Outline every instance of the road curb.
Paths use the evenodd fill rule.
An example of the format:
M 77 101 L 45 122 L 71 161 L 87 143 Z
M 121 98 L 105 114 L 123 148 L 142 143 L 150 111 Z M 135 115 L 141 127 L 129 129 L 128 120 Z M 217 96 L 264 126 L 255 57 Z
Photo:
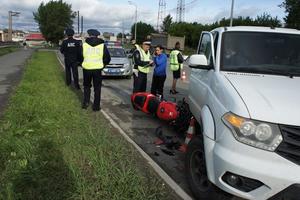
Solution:
M 118 130 L 120 134 L 124 137 L 126 141 L 133 145 L 133 146 L 147 162 L 153 169 L 164 181 L 178 196 L 184 200 L 193 200 L 193 198 L 188 195 L 169 175 L 154 161 L 151 157 L 138 146 L 114 120 L 102 109 L 101 112 L 104 116 L 111 124 L 114 128 Z M 64 65 L 60 59 L 58 55 L 58 53 L 56 50 L 56 56 L 62 68 L 64 69 Z

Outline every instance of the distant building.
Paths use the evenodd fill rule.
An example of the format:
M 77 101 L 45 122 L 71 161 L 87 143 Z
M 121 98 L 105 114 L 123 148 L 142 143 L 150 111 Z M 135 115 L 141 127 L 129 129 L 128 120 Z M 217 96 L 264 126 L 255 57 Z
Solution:
M 25 40 L 25 32 L 23 31 L 15 30 L 17 31 L 13 31 L 12 37 L 12 41 L 15 42 L 21 42 Z
M 8 40 L 8 34 L 7 30 L 0 30 L 0 42 L 7 42 Z
M 20 42 L 24 40 L 25 38 L 25 32 L 23 31 L 18 30 L 14 30 L 12 33 L 12 41 L 15 42 Z M 0 41 L 3 42 L 9 42 L 8 30 L 6 29 L 2 30 L 0 30 Z
M 29 33 L 29 34 L 25 36 L 25 40 L 28 46 L 31 47 L 41 47 L 46 45 L 47 43 L 45 39 L 41 33 Z
M 101 35 L 104 40 L 110 40 L 110 37 L 114 36 L 114 33 L 108 32 L 103 32 L 103 34 Z

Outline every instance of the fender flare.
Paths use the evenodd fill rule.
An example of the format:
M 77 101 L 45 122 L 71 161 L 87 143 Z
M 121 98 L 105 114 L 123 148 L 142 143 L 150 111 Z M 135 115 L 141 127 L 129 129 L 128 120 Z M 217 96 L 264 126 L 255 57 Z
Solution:
M 214 118 L 210 109 L 206 104 L 201 110 L 201 119 L 202 131 L 203 135 L 211 139 L 211 140 L 215 140 L 215 123 Z

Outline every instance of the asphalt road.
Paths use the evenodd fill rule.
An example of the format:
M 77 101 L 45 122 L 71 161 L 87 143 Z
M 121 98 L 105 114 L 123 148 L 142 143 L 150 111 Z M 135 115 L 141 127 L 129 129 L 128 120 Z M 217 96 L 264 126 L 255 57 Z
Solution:
M 184 133 L 179 134 L 167 123 L 159 120 L 151 116 L 135 110 L 131 107 L 130 96 L 132 92 L 133 79 L 129 80 L 117 78 L 106 78 L 103 83 L 102 103 L 102 107 L 122 128 L 145 152 L 152 157 L 152 159 L 158 163 L 166 172 L 176 182 L 189 194 L 190 194 L 189 188 L 186 181 L 184 170 L 184 154 L 178 151 L 174 151 L 174 157 L 163 153 L 161 149 L 165 149 L 165 146 L 158 146 L 152 143 L 157 139 L 155 133 L 156 128 L 160 126 L 163 128 L 163 134 L 165 135 L 174 137 L 174 140 L 179 140 L 182 144 L 184 141 Z M 182 100 L 188 94 L 188 82 L 178 81 L 178 87 L 179 94 L 175 95 L 170 95 L 169 92 L 172 82 L 172 76 L 171 72 L 168 72 L 164 93 L 166 99 L 174 101 Z M 147 91 L 150 91 L 152 79 L 152 73 L 148 75 L 148 82 Z M 190 69 L 185 68 L 186 72 Z
M 23 71 L 26 61 L 32 54 L 33 50 L 27 50 L 21 49 L 17 51 L 9 54 L 4 55 L 0 57 L 0 110 L 1 116 L 6 106 L 11 93 L 17 84 L 18 84 L 22 77 Z

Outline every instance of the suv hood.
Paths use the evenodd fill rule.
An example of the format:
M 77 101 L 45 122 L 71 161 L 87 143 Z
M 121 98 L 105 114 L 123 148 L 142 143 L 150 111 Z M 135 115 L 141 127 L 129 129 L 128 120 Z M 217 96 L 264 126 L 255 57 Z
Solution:
M 283 76 L 265 75 L 249 74 L 229 72 L 223 72 L 223 73 L 237 91 L 243 100 L 249 112 L 250 117 L 253 119 L 280 124 L 285 124 L 289 125 L 300 126 L 300 77 L 291 78 Z

